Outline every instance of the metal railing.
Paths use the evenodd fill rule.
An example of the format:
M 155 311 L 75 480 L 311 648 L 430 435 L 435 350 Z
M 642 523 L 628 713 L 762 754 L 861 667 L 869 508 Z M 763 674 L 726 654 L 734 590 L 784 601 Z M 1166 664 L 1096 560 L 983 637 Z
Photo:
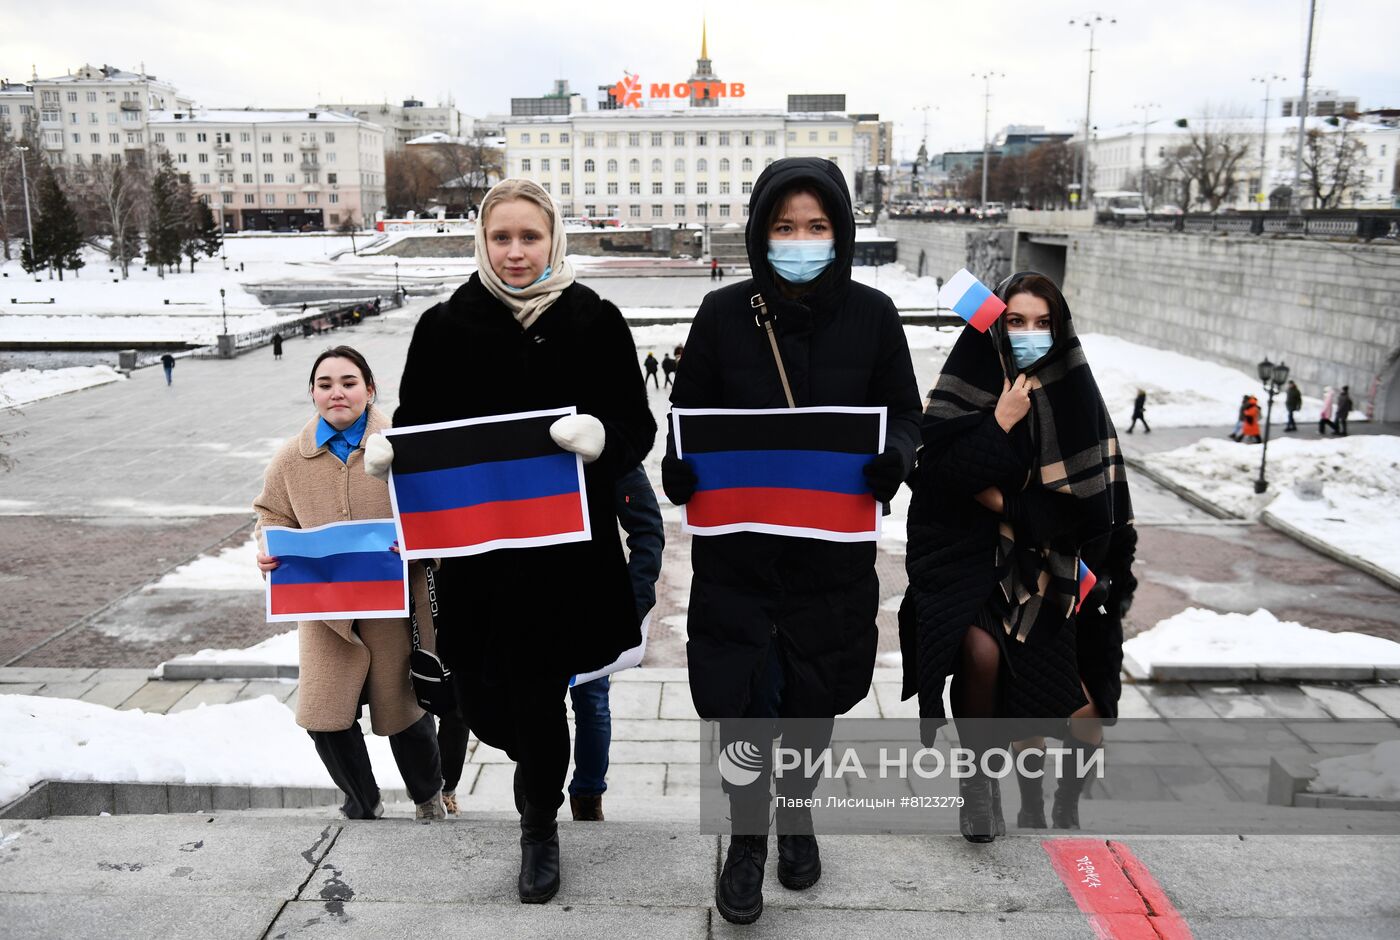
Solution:
M 1296 215 L 1280 210 L 1215 213 L 1151 214 L 1146 216 L 1112 218 L 1085 212 L 1070 213 L 1057 211 L 1035 212 L 1013 209 L 1009 219 L 999 217 L 982 219 L 977 216 L 935 212 L 922 212 L 890 217 L 894 221 L 923 221 L 1004 225 L 1015 227 L 1087 228 L 1091 224 L 1098 227 L 1153 231 L 1254 236 L 1289 235 L 1323 239 L 1400 240 L 1400 210 L 1312 210 Z
M 394 293 L 337 304 L 299 315 L 259 329 L 232 334 L 231 356 L 270 344 L 274 335 L 281 333 L 286 340 L 296 336 L 307 337 L 342 328 L 352 327 L 362 322 L 364 314 L 378 301 L 380 312 L 402 306 L 402 297 Z M 218 343 L 193 349 L 192 355 L 197 358 L 222 358 Z

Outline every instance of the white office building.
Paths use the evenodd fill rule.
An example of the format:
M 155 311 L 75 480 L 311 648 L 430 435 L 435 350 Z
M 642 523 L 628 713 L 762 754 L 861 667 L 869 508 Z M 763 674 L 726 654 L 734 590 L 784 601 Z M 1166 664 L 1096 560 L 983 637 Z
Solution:
M 450 137 L 464 137 L 472 135 L 472 120 L 461 113 L 450 100 L 446 105 L 426 106 L 422 101 L 410 98 L 395 106 L 387 102 L 371 104 L 358 103 L 322 104 L 319 108 L 345 113 L 380 127 L 385 131 L 385 151 L 399 151 L 412 140 L 433 133 L 440 133 Z
M 147 126 L 154 115 L 192 106 L 190 101 L 178 94 L 174 85 L 144 72 L 129 72 L 110 66 L 85 66 L 64 76 L 32 80 L 32 103 L 39 111 L 39 143 L 45 159 L 54 166 L 81 167 L 97 164 L 146 163 L 149 142 Z

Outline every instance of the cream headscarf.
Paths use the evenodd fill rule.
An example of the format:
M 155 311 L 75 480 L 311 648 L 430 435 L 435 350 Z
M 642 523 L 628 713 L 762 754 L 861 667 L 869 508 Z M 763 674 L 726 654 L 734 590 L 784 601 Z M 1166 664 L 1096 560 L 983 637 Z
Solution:
M 549 308 L 574 281 L 574 272 L 566 257 L 567 247 L 563 219 L 559 207 L 539 185 L 528 179 L 508 178 L 497 184 L 486 196 L 476 223 L 474 247 L 479 276 L 486 289 L 510 309 L 524 330 L 528 330 L 543 312 Z M 490 265 L 486 243 L 485 223 L 488 213 L 497 203 L 517 198 L 540 205 L 550 205 L 553 224 L 550 261 L 551 273 L 547 279 L 518 290 L 508 287 Z

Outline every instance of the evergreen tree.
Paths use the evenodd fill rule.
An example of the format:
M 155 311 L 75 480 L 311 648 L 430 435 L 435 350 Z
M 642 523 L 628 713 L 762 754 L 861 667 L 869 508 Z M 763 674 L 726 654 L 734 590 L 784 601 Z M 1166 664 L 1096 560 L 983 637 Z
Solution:
M 22 244 L 20 258 L 22 268 L 26 273 L 31 274 L 35 273 L 39 268 L 43 266 L 43 262 L 37 258 L 36 253 L 26 238 Z
M 211 259 L 219 255 L 222 247 L 222 233 L 219 223 L 207 204 L 200 203 L 196 204 L 196 226 L 200 240 L 202 252 Z
M 179 203 L 179 182 L 176 172 L 168 154 L 162 154 L 160 166 L 151 182 L 150 204 L 148 216 L 146 263 L 157 267 L 158 274 L 163 278 L 166 267 L 171 267 L 179 262 L 181 250 L 181 213 Z
M 192 273 L 199 250 L 200 239 L 197 230 L 197 209 L 201 204 L 195 195 L 189 175 L 182 173 L 180 180 L 178 204 L 180 212 L 178 255 L 189 257 Z M 177 265 L 181 263 L 177 257 Z
M 67 268 L 75 271 L 84 265 L 79 253 L 83 244 L 83 234 L 77 213 L 65 195 L 51 167 L 46 167 L 39 188 L 39 210 L 35 225 L 36 256 L 58 270 L 59 279 L 63 281 L 63 270 Z

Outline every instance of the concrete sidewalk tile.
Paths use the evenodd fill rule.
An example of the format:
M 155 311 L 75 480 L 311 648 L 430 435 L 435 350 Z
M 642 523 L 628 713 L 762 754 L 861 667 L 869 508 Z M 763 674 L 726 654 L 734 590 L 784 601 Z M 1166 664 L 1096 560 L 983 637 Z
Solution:
M 179 784 L 169 784 L 168 789 L 169 812 L 173 814 L 208 813 L 213 809 L 212 787 L 205 785 Z
M 468 787 L 466 777 L 459 783 L 458 793 L 468 793 L 473 797 L 499 798 L 510 800 L 513 796 L 514 763 L 490 763 L 480 765 L 475 778 Z
M 1266 803 L 1270 775 L 1268 764 L 1257 766 L 1224 766 L 1216 765 L 1216 769 L 1232 788 L 1242 801 L 1257 803 Z
M 1349 720 L 1358 720 L 1386 719 L 1385 713 L 1374 705 L 1354 692 L 1340 688 L 1304 685 L 1299 685 L 1300 691 L 1322 704 L 1329 714 L 1338 719 Z
M 919 704 L 917 696 L 912 697 L 906 701 L 901 701 L 900 696 L 902 689 L 902 683 L 876 683 L 871 686 L 874 690 L 877 703 L 881 716 L 885 718 L 915 719 L 919 717 Z
M 244 701 L 254 699 L 264 695 L 270 695 L 279 702 L 284 702 L 295 692 L 298 687 L 296 683 L 291 681 L 271 679 L 249 680 L 233 701 Z
M 1106 759 L 1109 764 L 1154 766 L 1203 764 L 1204 761 L 1199 752 L 1193 745 L 1179 742 L 1112 742 L 1106 750 Z
M 80 937 L 90 940 L 136 936 L 153 938 L 198 937 L 202 940 L 243 940 L 266 935 L 266 930 L 282 909 L 282 900 L 233 896 L 221 897 L 194 890 L 194 874 L 182 874 L 178 879 L 188 890 L 187 896 L 167 897 L 154 904 L 150 897 L 135 895 L 69 895 L 57 904 L 51 894 L 6 894 L 0 897 L 0 919 L 6 936 L 43 940 Z
M 1304 694 L 1295 686 L 1276 683 L 1251 683 L 1244 686 L 1247 691 L 1254 695 L 1272 712 L 1281 718 L 1289 720 L 1327 720 L 1330 716 L 1320 703 Z
M 172 681 L 162 680 L 152 680 L 121 704 L 120 710 L 139 710 L 155 713 L 164 713 L 198 684 L 191 680 Z
M 82 682 L 70 682 L 48 683 L 36 694 L 42 697 L 72 699 L 79 699 L 94 687 L 94 683 L 87 681 Z
M 631 682 L 613 684 L 610 689 L 609 702 L 612 715 L 617 718 L 651 719 L 661 717 L 660 710 L 663 682 Z
M 1174 725 L 1160 718 L 1154 720 L 1138 719 L 1120 719 L 1116 724 L 1105 728 L 1105 739 L 1111 744 L 1119 742 L 1159 742 L 1163 741 L 1178 742 L 1182 740 L 1181 735 L 1175 729 Z
M 613 741 L 610 750 L 610 765 L 625 764 L 657 764 L 697 762 L 700 754 L 699 739 L 692 741 Z
M 624 670 L 615 674 L 610 677 L 610 683 L 624 682 L 628 683 L 637 682 L 645 683 L 668 682 L 688 682 L 689 675 L 687 667 L 642 667 Z
M 1104 788 L 1107 800 L 1144 802 L 1175 801 L 1175 796 L 1157 774 L 1155 768 L 1143 765 L 1114 764 L 1110 758 L 1103 780 L 1094 782 L 1096 786 Z M 1047 796 L 1053 794 L 1054 784 L 1052 779 L 1047 779 L 1044 784 Z
M 1217 744 L 1232 743 L 1238 746 L 1255 745 L 1282 747 L 1297 747 L 1301 742 L 1280 719 L 1270 718 L 1265 720 L 1251 719 L 1228 721 L 1219 719 L 1209 720 L 1180 720 L 1172 722 L 1172 727 L 1184 742 L 1196 744 Z
M 1180 801 L 1198 804 L 1205 803 L 1227 803 L 1240 802 L 1239 797 L 1214 768 L 1203 764 L 1184 766 L 1168 765 L 1155 768 L 1160 779 Z
M 1386 686 L 1371 686 L 1358 689 L 1357 693 L 1368 702 L 1393 719 L 1400 721 L 1400 686 L 1390 685 Z
M 846 718 L 878 718 L 882 717 L 876 693 L 872 686 L 864 698 L 858 702 L 842 716 Z
M 710 912 L 704 908 L 641 907 L 602 903 L 595 905 L 562 902 L 569 888 L 569 870 L 566 866 L 562 891 L 556 901 L 546 905 L 481 904 L 468 901 L 442 903 L 432 900 L 362 902 L 354 899 L 345 904 L 339 916 L 328 914 L 325 900 L 290 902 L 264 935 L 292 940 L 344 937 L 347 923 L 358 937 L 431 937 L 444 934 L 444 925 L 452 925 L 451 934 L 464 940 L 510 937 L 545 937 L 670 938 L 678 940 L 705 940 L 709 935 Z
M 112 784 L 81 782 L 49 781 L 50 816 L 96 816 L 103 812 L 111 814 L 115 811 L 115 802 Z
M 1197 745 L 1203 759 L 1217 769 L 1262 767 L 1267 768 L 1273 759 L 1318 759 L 1320 754 L 1299 740 L 1290 746 L 1281 746 L 1262 744 L 1212 744 L 1204 743 Z
M 668 797 L 676 797 L 690 799 L 698 799 L 700 791 L 700 767 L 694 763 L 673 763 L 665 765 L 666 773 L 664 795 Z
M 0 670 L 0 685 L 26 683 L 39 683 L 80 682 L 89 680 L 98 671 L 93 668 L 18 667 L 6 667 Z
M 479 742 L 472 751 L 468 762 L 482 764 L 514 764 L 504 750 Z
M 660 741 L 664 740 L 685 741 L 699 741 L 702 724 L 699 720 L 669 719 L 613 719 L 612 726 L 612 740 Z
M 169 813 L 168 785 L 164 784 L 118 783 L 114 785 L 114 815 L 145 815 Z
M 215 705 L 232 703 L 247 683 L 242 680 L 204 680 L 195 685 L 187 694 L 169 708 L 167 713 L 172 714 L 190 710 L 203 705 Z
M 98 682 L 86 693 L 80 697 L 82 701 L 116 709 L 143 688 L 147 680 L 131 678 L 133 679 L 112 679 Z
M 767 912 L 757 924 L 750 926 L 729 925 L 716 915 L 713 919 L 711 937 L 716 938 L 746 938 L 752 940 L 780 937 L 792 940 L 829 940 L 833 937 L 857 937 L 958 938 L 962 940 L 1045 940 L 1051 938 L 1091 936 L 1092 932 L 1084 915 L 1080 913 L 1045 913 L 1012 906 L 1001 912 L 947 910 L 929 911 L 812 908 L 786 892 L 780 892 L 776 898 L 765 897 L 768 903 Z
M 1262 664 L 1258 668 L 1259 678 L 1264 681 L 1292 680 L 1323 681 L 1372 681 L 1375 677 L 1375 666 L 1367 664 L 1343 665 L 1330 665 Z
M 1156 719 L 1161 717 L 1143 693 L 1139 686 L 1125 683 L 1122 687 L 1118 707 L 1118 714 L 1121 719 Z
M 664 795 L 667 764 L 622 764 L 610 763 L 609 769 L 606 779 L 608 786 L 607 795 L 623 799 L 638 797 L 659 797 Z
M 1175 683 L 1167 685 L 1142 686 L 1144 694 L 1153 707 L 1162 715 L 1170 719 L 1208 719 L 1217 717 L 1215 711 L 1197 695 L 1190 685 L 1182 683 Z
M 473 764 L 469 760 L 463 767 L 455 791 L 460 796 L 464 796 L 473 792 L 477 780 L 484 765 Z
M 152 670 L 147 668 L 117 668 L 109 667 L 98 669 L 90 678 L 96 682 L 119 681 L 143 681 L 153 678 Z
M 699 720 L 699 716 L 693 703 L 688 683 L 671 682 L 663 684 L 659 713 L 662 719 L 680 719 Z
M 1365 918 L 1289 917 L 1269 918 L 1240 918 L 1227 916 L 1217 917 L 1192 916 L 1189 921 L 1191 936 L 1204 940 L 1277 940 L 1282 937 L 1295 938 L 1325 938 L 1344 937 L 1348 940 L 1391 940 L 1400 935 L 1400 916 Z
M 1273 717 L 1262 701 L 1259 700 L 1240 686 L 1197 682 L 1191 684 L 1197 693 L 1216 714 L 1225 719 L 1247 719 Z
M 1309 743 L 1328 744 L 1375 744 L 1387 741 L 1400 740 L 1400 726 L 1390 722 L 1368 721 L 1334 721 L 1330 722 L 1292 722 L 1287 726 L 1303 740 Z
M 36 695 L 43 688 L 44 683 L 35 682 L 37 683 L 14 683 L 0 684 L 0 695 Z

